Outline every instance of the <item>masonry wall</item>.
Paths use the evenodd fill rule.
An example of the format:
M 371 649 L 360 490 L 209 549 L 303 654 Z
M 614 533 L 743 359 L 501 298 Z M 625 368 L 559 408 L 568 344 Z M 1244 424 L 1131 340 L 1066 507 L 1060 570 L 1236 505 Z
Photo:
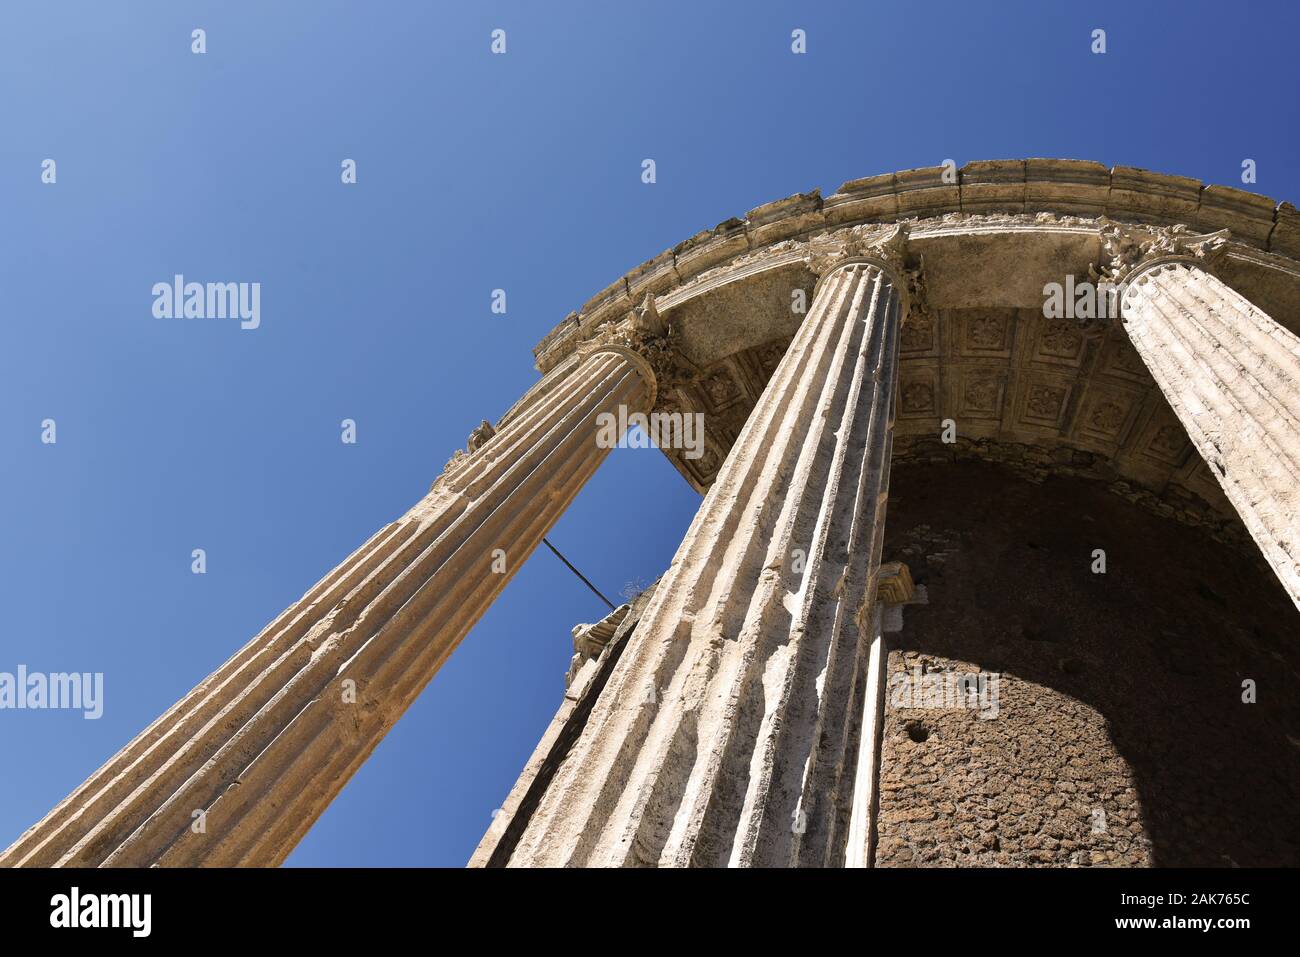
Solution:
M 1037 485 L 993 464 L 896 464 L 891 485 L 885 559 L 907 561 L 929 604 L 905 606 L 902 631 L 892 634 L 883 740 L 876 866 L 1048 865 L 1115 866 L 1243 866 L 1300 864 L 1300 706 L 1295 705 L 1300 651 L 1300 619 L 1265 565 L 1250 555 L 1126 501 L 1095 482 L 1055 476 Z M 911 698 L 901 678 L 921 672 L 984 672 L 984 709 L 939 701 Z M 1255 681 L 1257 704 L 1243 703 L 1243 680 Z M 1095 575 L 1093 549 L 1105 549 L 1106 572 Z

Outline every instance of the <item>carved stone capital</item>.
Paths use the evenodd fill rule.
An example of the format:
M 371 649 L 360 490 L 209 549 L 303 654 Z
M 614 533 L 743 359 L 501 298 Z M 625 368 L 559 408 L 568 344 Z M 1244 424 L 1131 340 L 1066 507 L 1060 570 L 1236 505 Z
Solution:
M 810 270 L 818 276 L 818 288 L 836 268 L 858 262 L 874 263 L 885 270 L 904 297 L 904 317 L 921 315 L 927 311 L 923 279 L 923 258 L 910 252 L 908 241 L 910 224 L 905 222 L 880 226 L 858 226 L 815 238 L 808 243 L 807 262 Z
M 577 351 L 580 360 L 602 352 L 612 352 L 623 355 L 631 361 L 646 382 L 649 392 L 648 411 L 654 408 L 657 397 L 666 395 L 677 386 L 696 378 L 696 371 L 677 349 L 671 328 L 659 314 L 653 295 L 647 294 L 640 305 L 631 310 L 621 321 L 608 323 L 600 327 L 592 337 L 579 344 Z
M 1135 226 L 1111 222 L 1103 218 L 1100 232 L 1101 250 L 1099 268 L 1093 271 L 1092 280 L 1109 283 L 1117 287 L 1132 281 L 1138 274 L 1151 267 L 1167 261 L 1190 261 L 1212 272 L 1226 251 L 1232 237 L 1228 228 L 1209 233 L 1194 233 L 1182 224 L 1169 227 Z
M 907 266 L 909 224 L 905 222 L 880 226 L 869 225 L 850 228 L 813 238 L 808 244 L 807 261 L 810 270 L 823 279 L 838 267 L 857 261 L 873 261 L 895 273 L 895 279 L 901 282 Z
M 684 369 L 684 363 L 671 341 L 668 327 L 656 309 L 653 297 L 647 294 L 641 305 L 631 310 L 622 321 L 609 323 L 601 327 L 594 336 L 578 344 L 577 351 L 580 362 L 592 355 L 610 353 L 621 355 L 633 365 L 646 385 L 648 396 L 645 413 L 653 410 L 657 395 L 665 395 L 665 383 L 675 383 L 687 380 L 693 371 Z M 465 450 L 457 449 L 444 467 L 438 481 L 450 477 L 469 461 L 495 434 L 495 427 L 484 419 L 469 435 Z

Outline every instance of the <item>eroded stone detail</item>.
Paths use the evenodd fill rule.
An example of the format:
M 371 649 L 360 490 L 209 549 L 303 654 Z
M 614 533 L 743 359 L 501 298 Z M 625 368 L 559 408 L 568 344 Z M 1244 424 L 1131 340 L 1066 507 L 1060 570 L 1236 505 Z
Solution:
M 879 574 L 877 596 L 880 602 L 897 604 L 912 601 L 915 594 L 915 587 L 907 564 L 902 562 L 890 562 L 881 564 Z
M 907 413 L 919 413 L 932 412 L 934 408 L 934 392 L 932 384 L 926 381 L 915 380 L 904 383 L 901 393 L 902 401 L 902 410 Z
M 900 459 L 988 458 L 1029 477 L 1085 475 L 1154 513 L 1245 542 L 1219 485 L 1298 606 L 1300 340 L 1220 280 L 1244 274 L 1300 282 L 1295 209 L 1243 193 L 1129 168 L 1033 159 L 968 165 L 956 185 L 925 169 L 855 181 L 824 201 L 817 191 L 765 206 L 692 237 L 614 282 L 553 330 L 535 352 L 546 377 L 495 426 L 484 419 L 420 504 L 376 536 L 0 856 L 0 863 L 120 864 L 269 863 L 281 861 L 510 577 L 480 568 L 506 547 L 512 572 L 600 461 L 583 423 L 614 406 L 709 412 L 703 457 L 675 463 L 708 496 L 625 661 L 614 672 L 610 650 L 630 633 L 610 619 L 576 629 L 568 703 L 583 697 L 593 716 L 570 761 L 560 746 L 545 755 L 557 772 L 532 818 L 520 818 L 517 863 L 840 863 L 852 780 L 852 716 L 861 704 L 861 632 L 872 600 L 907 592 L 903 569 L 875 572 L 893 434 L 892 398 L 898 388 Z M 698 365 L 683 354 L 682 304 L 780 271 L 784 293 L 817 288 L 806 319 L 729 328 L 743 344 L 710 343 Z M 1041 271 L 1098 255 L 1091 278 L 1129 287 L 1128 331 L 1136 351 L 1116 328 L 1041 321 L 1024 289 L 1007 291 L 1027 253 Z M 941 284 L 920 281 L 924 243 L 987 251 L 990 236 L 1013 251 L 995 282 L 970 265 Z M 210 814 L 207 840 L 186 833 L 192 806 Z M 936 438 L 942 419 L 954 418 L 961 436 L 952 447 Z M 933 571 L 956 554 L 945 544 L 923 555 Z M 591 691 L 599 661 L 613 677 L 608 695 Z M 339 691 L 349 680 L 358 694 L 347 708 Z
M 609 451 L 596 443 L 596 417 L 621 405 L 644 411 L 651 387 L 626 356 L 606 351 L 591 355 L 551 391 L 497 431 L 481 424 L 451 470 L 406 515 L 383 529 L 91 777 L 0 856 L 0 865 L 57 866 L 219 866 L 280 864 L 513 576 Z M 191 828 L 197 811 L 205 815 L 202 833 Z
M 1203 268 L 1212 269 L 1227 251 L 1231 237 L 1227 228 L 1210 233 L 1196 233 L 1183 225 L 1168 227 L 1136 226 L 1110 222 L 1103 217 L 1101 223 L 1102 256 L 1100 266 L 1093 274 L 1093 279 L 1119 286 L 1125 282 L 1150 261 L 1174 257 L 1198 261 Z
M 923 312 L 914 317 L 910 312 L 903 326 L 901 347 L 904 352 L 926 351 L 933 348 L 935 331 L 933 317 L 927 313 Z
M 1028 411 L 1037 417 L 1054 421 L 1059 415 L 1065 399 L 1065 390 L 1043 385 L 1032 385 L 1029 391 L 1027 405 Z
M 574 652 L 565 681 L 566 688 L 571 687 L 575 679 L 585 664 L 599 657 L 629 613 L 631 605 L 625 604 L 620 606 L 596 623 L 583 623 L 573 626 L 572 633 Z
M 1124 327 L 1184 428 L 1296 605 L 1300 609 L 1300 339 L 1192 260 L 1184 259 L 1139 263 L 1123 296 Z M 1152 447 L 1169 450 L 1182 440 L 1169 425 L 1156 434 Z
M 636 364 L 651 388 L 651 407 L 657 407 L 658 397 L 668 398 L 677 387 L 697 380 L 700 371 L 687 361 L 675 346 L 670 326 L 660 317 L 653 297 L 647 294 L 640 306 L 630 311 L 622 321 L 609 323 L 599 328 L 593 336 L 578 345 L 578 356 L 585 357 L 604 351 L 621 352 Z
M 442 470 L 442 475 L 448 475 L 470 460 L 471 454 L 482 448 L 495 433 L 495 427 L 487 420 L 481 420 L 480 425 L 472 430 L 467 440 L 467 450 L 456 449 Z
M 1006 322 L 1003 317 L 995 315 L 977 315 L 968 324 L 968 341 L 971 346 L 977 349 L 995 349 L 1000 350 L 1005 347 L 1006 331 Z
M 1078 355 L 1084 341 L 1083 333 L 1063 322 L 1051 322 L 1044 332 L 1041 342 L 1043 351 L 1049 355 L 1067 358 L 1073 358 Z
M 848 729 L 859 694 L 867 636 L 864 622 L 874 597 L 888 466 L 901 296 L 878 266 L 860 263 L 833 268 L 714 485 L 567 761 L 540 802 L 510 859 L 510 865 L 638 865 L 824 863 L 842 859 L 853 764 Z
M 807 245 L 807 261 L 810 269 L 818 276 L 825 276 L 845 262 L 854 259 L 870 258 L 885 265 L 900 279 L 910 270 L 917 271 L 909 262 L 908 243 L 909 222 L 901 222 L 892 226 L 884 227 L 857 226 L 814 237 Z
M 495 430 L 491 423 L 487 420 L 482 420 L 479 426 L 474 429 L 469 436 L 467 442 L 467 448 L 469 453 L 476 452 L 486 444 L 495 434 Z
M 1104 400 L 1094 405 L 1089 421 L 1090 425 L 1101 432 L 1115 433 L 1126 418 L 1126 410 L 1114 402 Z

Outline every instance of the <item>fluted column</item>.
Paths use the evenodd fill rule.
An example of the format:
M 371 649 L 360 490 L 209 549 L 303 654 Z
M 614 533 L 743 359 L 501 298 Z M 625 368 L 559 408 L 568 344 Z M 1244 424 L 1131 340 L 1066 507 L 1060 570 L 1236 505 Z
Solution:
M 1196 256 L 1168 256 L 1149 259 L 1128 273 L 1121 300 L 1124 328 L 1178 417 L 1293 601 L 1300 607 L 1300 339 L 1207 270 Z
M 579 739 L 538 805 L 511 856 L 510 865 L 745 866 L 842 863 L 853 777 L 855 721 L 861 709 L 890 459 L 898 336 L 904 297 L 891 264 L 864 258 L 839 264 L 824 274 L 807 316 L 712 486 Z
M 107 763 L 0 857 L 0 864 L 41 866 L 274 865 L 283 860 L 444 662 L 562 513 L 608 452 L 597 444 L 597 418 L 601 412 L 645 412 L 652 405 L 655 383 L 650 366 L 630 349 L 611 345 L 586 356 L 577 368 L 492 435 L 490 428 L 476 433 L 470 454 L 457 457 L 427 495 L 402 518 L 383 529 Z

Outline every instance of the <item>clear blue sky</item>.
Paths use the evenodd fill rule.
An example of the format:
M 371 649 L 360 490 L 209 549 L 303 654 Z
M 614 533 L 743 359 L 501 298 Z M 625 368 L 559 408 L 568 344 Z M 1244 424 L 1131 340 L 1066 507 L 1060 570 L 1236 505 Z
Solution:
M 67 711 L 0 711 L 0 845 L 6 845 L 373 532 L 415 502 L 480 418 L 496 419 L 536 378 L 530 349 L 562 316 L 632 267 L 693 233 L 769 200 L 857 177 L 953 160 L 1063 156 L 1151 168 L 1238 187 L 1242 159 L 1257 160 L 1259 193 L 1300 199 L 1295 3 L 850 3 L 124 2 L 14 2 L 0 8 L 0 451 L 0 670 L 105 672 L 105 715 L 96 722 Z M 573 623 L 599 617 L 603 608 L 547 551 L 539 551 L 289 859 L 301 865 L 460 865 L 466 861 L 560 701 Z M 607 592 L 659 575 L 699 501 L 656 451 L 616 450 L 550 537 Z M 261 328 L 155 320 L 150 287 L 178 272 L 194 280 L 261 282 Z M 508 54 L 490 55 L 489 31 L 507 30 Z M 358 185 L 340 184 L 342 159 L 358 161 Z M 191 575 L 191 549 L 207 550 L 208 574 Z M 507 290 L 508 315 L 490 313 L 490 291 Z M 807 30 L 808 54 L 790 53 L 792 29 Z M 657 160 L 658 184 L 640 183 L 642 159 Z M 341 419 L 358 422 L 357 445 L 340 442 Z M 1090 53 L 1090 32 L 1107 30 L 1107 54 Z M 57 420 L 57 445 L 39 441 L 44 418 Z M 193 28 L 207 30 L 207 54 L 191 54 Z M 43 159 L 57 160 L 57 184 L 40 183 Z

